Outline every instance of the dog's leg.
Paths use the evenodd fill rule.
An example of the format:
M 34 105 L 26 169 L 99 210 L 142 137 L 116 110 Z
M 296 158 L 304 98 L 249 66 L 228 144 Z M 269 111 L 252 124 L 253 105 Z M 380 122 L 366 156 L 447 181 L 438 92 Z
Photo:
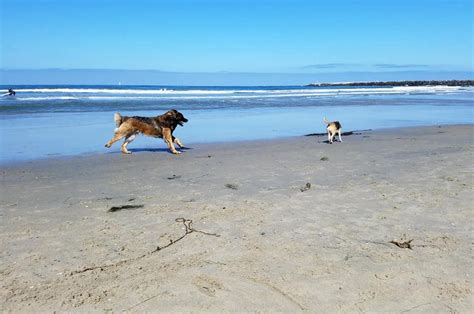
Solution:
M 335 132 L 331 134 L 331 143 L 335 142 L 334 141 L 335 135 L 336 137 L 336 132 Z
M 121 139 L 126 136 L 126 133 L 120 130 L 117 130 L 115 133 L 114 137 L 107 143 L 106 142 L 105 147 L 110 148 L 113 144 Z
M 182 152 L 177 151 L 174 146 L 172 137 L 171 132 L 172 131 L 168 128 L 162 128 L 163 138 L 168 147 L 173 154 L 179 154 Z
M 184 146 L 180 140 L 179 138 L 172 136 L 173 142 L 177 144 L 180 148 L 183 148 Z
M 341 131 L 342 130 L 338 130 L 338 133 L 339 141 L 342 142 Z
M 133 141 L 136 137 L 136 135 L 135 134 L 131 134 L 133 135 L 126 136 L 124 143 L 121 145 L 121 149 L 122 153 L 127 154 L 131 154 L 131 152 L 127 149 L 127 145 Z
M 330 131 L 328 129 L 328 141 L 331 145 L 333 142 L 333 137 Z

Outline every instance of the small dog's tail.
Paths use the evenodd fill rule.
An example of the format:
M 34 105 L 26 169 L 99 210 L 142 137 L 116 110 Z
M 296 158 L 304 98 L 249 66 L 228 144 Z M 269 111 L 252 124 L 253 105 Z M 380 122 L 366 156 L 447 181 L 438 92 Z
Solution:
M 114 119 L 116 126 L 116 132 L 118 128 L 119 128 L 123 121 L 122 116 L 118 112 L 114 114 Z
M 326 117 L 324 117 L 323 120 L 324 123 L 328 125 L 331 123 L 331 122 L 326 119 Z

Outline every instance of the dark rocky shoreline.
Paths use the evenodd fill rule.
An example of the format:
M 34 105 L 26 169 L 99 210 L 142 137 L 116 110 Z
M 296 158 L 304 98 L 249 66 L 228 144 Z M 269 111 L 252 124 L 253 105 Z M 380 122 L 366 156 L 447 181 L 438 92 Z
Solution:
M 414 81 L 383 81 L 361 82 L 337 83 L 311 83 L 306 86 L 313 87 L 341 86 L 461 86 L 463 87 L 474 86 L 474 80 L 416 80 Z

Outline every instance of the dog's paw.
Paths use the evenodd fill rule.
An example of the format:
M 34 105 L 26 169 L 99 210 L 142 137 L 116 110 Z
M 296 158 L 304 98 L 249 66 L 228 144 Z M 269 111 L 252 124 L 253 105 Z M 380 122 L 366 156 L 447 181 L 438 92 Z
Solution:
M 130 151 L 122 151 L 123 154 L 132 154 L 132 152 Z
M 107 148 L 110 148 L 111 146 L 111 145 L 107 143 L 108 144 L 103 145 Z
M 172 153 L 176 155 L 178 155 L 182 153 L 179 151 L 173 151 Z

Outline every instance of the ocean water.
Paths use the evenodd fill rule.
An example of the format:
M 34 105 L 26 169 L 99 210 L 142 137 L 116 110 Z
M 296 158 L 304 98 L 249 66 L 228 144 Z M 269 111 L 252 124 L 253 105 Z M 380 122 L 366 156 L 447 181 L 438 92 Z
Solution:
M 118 153 L 121 144 L 117 143 L 110 149 L 104 148 L 104 144 L 112 137 L 114 128 L 113 113 L 118 111 L 124 115 L 156 116 L 174 108 L 182 112 L 190 121 L 183 127 L 178 127 L 174 134 L 190 147 L 195 143 L 267 139 L 325 132 L 325 126 L 322 122 L 323 117 L 341 121 L 344 131 L 412 126 L 474 123 L 473 110 L 474 88 L 438 86 L 434 87 L 309 87 L 297 86 L 251 87 L 115 86 L 0 86 L 0 93 L 4 93 L 9 88 L 13 88 L 17 93 L 15 97 L 7 96 L 0 97 L 0 163 L 88 153 Z M 161 139 L 139 137 L 129 147 L 132 152 L 166 147 Z

